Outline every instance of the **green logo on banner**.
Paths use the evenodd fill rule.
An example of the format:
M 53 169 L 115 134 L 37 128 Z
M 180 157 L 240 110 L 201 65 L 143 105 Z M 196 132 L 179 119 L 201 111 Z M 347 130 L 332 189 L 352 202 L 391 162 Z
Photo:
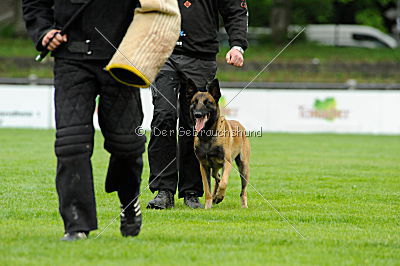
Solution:
M 331 97 L 322 100 L 318 99 L 315 100 L 312 109 L 306 108 L 303 106 L 299 106 L 299 111 L 300 117 L 307 119 L 317 118 L 322 119 L 329 121 L 333 121 L 336 119 L 347 119 L 349 115 L 349 110 L 341 110 L 337 108 L 337 104 L 335 98 Z

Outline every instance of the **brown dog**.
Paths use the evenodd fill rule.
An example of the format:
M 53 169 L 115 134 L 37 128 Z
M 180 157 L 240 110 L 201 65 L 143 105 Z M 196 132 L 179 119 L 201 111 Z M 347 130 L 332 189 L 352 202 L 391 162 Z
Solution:
M 213 80 L 207 87 L 207 92 L 200 92 L 193 81 L 189 79 L 187 83 L 187 95 L 191 119 L 195 125 L 196 134 L 194 142 L 194 148 L 196 156 L 200 163 L 200 168 L 205 194 L 205 208 L 208 209 L 212 207 L 212 203 L 218 204 L 223 200 L 225 195 L 233 160 L 235 160 L 240 172 L 242 188 L 241 193 L 241 203 L 243 208 L 247 208 L 247 194 L 246 190 L 249 179 L 249 167 L 250 145 L 248 138 L 247 139 L 245 129 L 239 122 L 232 120 L 226 120 L 220 113 L 218 102 L 221 96 L 219 84 L 217 79 Z M 211 195 L 211 174 L 215 180 L 214 192 Z M 222 178 L 220 179 L 219 171 L 222 167 Z

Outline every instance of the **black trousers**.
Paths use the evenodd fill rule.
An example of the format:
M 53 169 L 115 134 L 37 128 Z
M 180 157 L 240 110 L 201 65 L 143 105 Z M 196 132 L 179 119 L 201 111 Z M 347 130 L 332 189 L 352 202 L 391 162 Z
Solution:
M 182 197 L 188 192 L 196 193 L 199 197 L 203 195 L 203 188 L 199 166 L 197 159 L 194 153 L 193 143 L 194 139 L 193 135 L 186 133 L 192 131 L 192 125 L 189 116 L 189 107 L 186 101 L 186 82 L 188 78 L 192 79 L 199 88 L 205 89 L 207 83 L 215 77 L 217 66 L 215 61 L 207 61 L 193 58 L 182 55 L 175 55 L 173 54 L 162 68 L 155 81 L 155 88 L 152 88 L 154 111 L 151 126 L 151 135 L 148 150 L 150 169 L 149 187 L 152 192 L 162 190 L 168 190 L 175 193 L 178 184 L 178 197 Z M 177 132 L 177 121 L 179 115 L 179 126 Z M 177 158 L 173 163 L 170 162 Z
M 96 98 L 99 94 L 98 110 L 99 122 L 105 140 L 104 147 L 111 154 L 106 179 L 106 192 L 117 191 L 121 204 L 125 206 L 136 197 L 139 193 L 143 165 L 142 156 L 145 146 L 145 137 L 141 137 L 134 134 L 134 129 L 142 124 L 143 115 L 139 89 L 126 86 L 115 81 L 103 69 L 107 61 L 80 61 L 56 58 L 54 70 L 55 88 L 55 104 L 56 132 L 55 151 L 57 158 L 56 186 L 59 199 L 59 210 L 64 222 L 65 232 L 82 231 L 89 231 L 97 229 L 97 221 L 91 159 L 94 139 L 93 115 L 96 107 Z

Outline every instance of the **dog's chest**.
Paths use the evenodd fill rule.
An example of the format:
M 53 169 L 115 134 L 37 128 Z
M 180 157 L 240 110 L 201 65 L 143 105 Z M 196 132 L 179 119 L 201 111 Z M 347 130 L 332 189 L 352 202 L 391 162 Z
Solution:
M 198 159 L 204 164 L 212 168 L 221 168 L 224 162 L 224 150 L 222 146 L 216 145 L 214 143 L 210 142 L 203 142 L 205 143 L 198 142 L 196 146 L 195 147 L 195 153 Z

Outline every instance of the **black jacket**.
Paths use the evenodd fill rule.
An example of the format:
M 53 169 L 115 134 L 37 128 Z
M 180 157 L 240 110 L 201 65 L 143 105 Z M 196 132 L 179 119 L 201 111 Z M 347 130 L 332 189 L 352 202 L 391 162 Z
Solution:
M 179 7 L 181 12 L 182 22 L 182 29 L 181 36 L 174 51 L 175 54 L 184 54 L 193 57 L 208 60 L 214 60 L 219 50 L 219 45 L 217 37 L 217 33 L 219 25 L 219 14 L 221 15 L 227 32 L 229 36 L 229 43 L 231 47 L 236 46 L 241 46 L 244 50 L 248 47 L 247 38 L 247 33 L 248 17 L 246 0 L 178 0 Z
M 132 22 L 134 11 L 138 4 L 138 0 L 91 0 L 93 1 L 71 25 L 67 31 L 68 37 L 68 42 L 64 43 L 51 54 L 56 57 L 75 59 L 110 59 L 116 50 L 95 30 L 95 26 L 113 45 L 117 47 L 124 36 L 128 27 Z M 40 51 L 44 49 L 41 44 L 41 40 L 45 33 L 54 28 L 61 28 L 77 10 L 80 6 L 88 0 L 22 0 L 23 15 L 28 33 L 36 45 L 36 49 Z

